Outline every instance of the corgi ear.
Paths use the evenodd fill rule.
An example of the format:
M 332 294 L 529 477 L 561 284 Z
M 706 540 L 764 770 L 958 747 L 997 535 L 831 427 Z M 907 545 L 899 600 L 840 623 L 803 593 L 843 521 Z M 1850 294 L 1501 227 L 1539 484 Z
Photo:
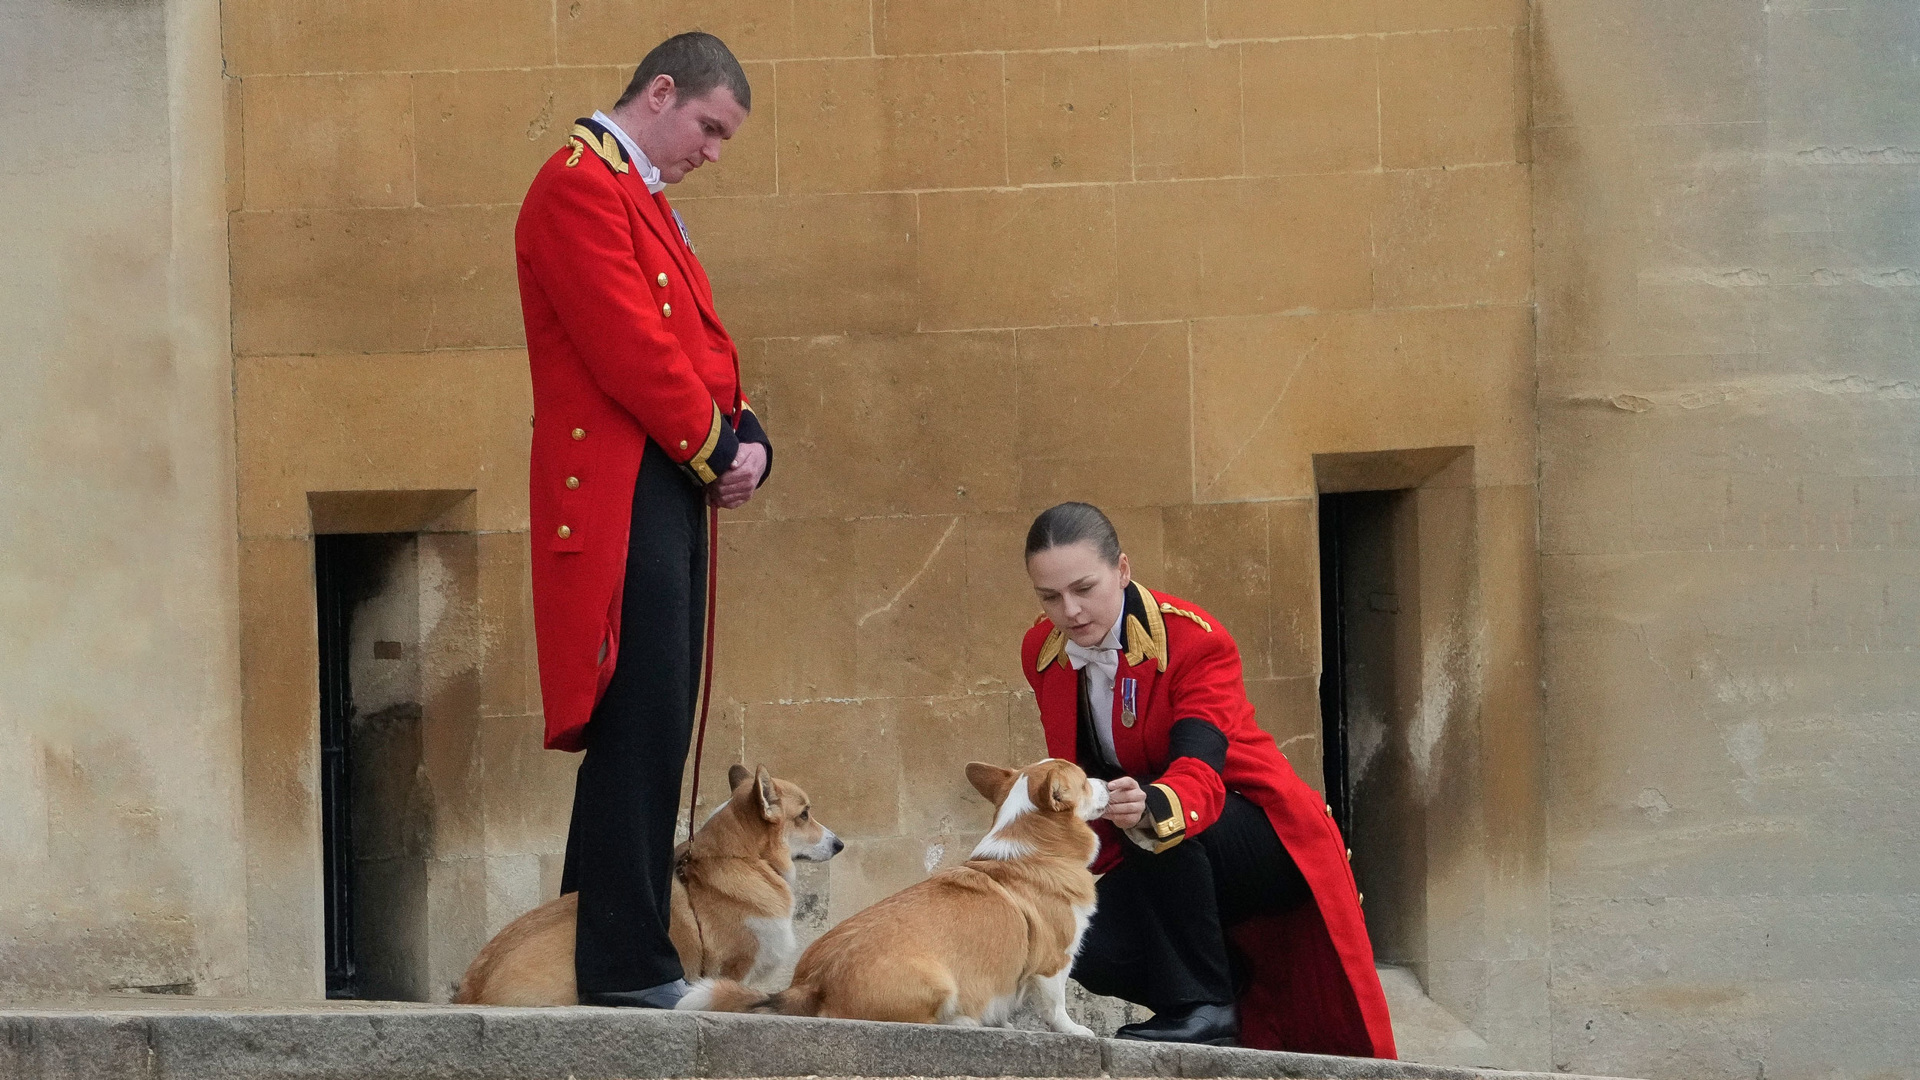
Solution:
M 778 820 L 780 816 L 779 797 L 774 785 L 773 779 L 765 766 L 760 764 L 756 769 L 755 777 L 762 817 L 769 822 Z
M 1073 794 L 1069 786 L 1064 779 L 1056 774 L 1051 780 L 1049 787 L 1049 797 L 1050 809 L 1056 812 L 1070 809 L 1073 805 Z
M 1018 773 L 1014 770 L 979 762 L 970 762 L 965 769 L 968 780 L 977 791 L 990 802 L 997 806 L 1002 801 Z
M 734 764 L 728 770 L 728 786 L 730 791 L 736 790 L 752 775 L 742 764 Z

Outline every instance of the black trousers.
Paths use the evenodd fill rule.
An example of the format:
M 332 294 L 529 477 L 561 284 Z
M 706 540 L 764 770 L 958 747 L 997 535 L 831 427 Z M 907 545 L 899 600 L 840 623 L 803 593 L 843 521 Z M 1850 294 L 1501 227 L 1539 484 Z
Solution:
M 1125 861 L 1098 881 L 1096 909 L 1070 974 L 1093 993 L 1122 998 L 1160 1012 L 1177 1011 L 1196 1004 L 1226 1004 L 1237 999 L 1243 964 L 1233 955 L 1225 932 L 1245 918 L 1296 908 L 1310 899 L 1310 889 L 1260 808 L 1240 794 L 1229 791 L 1221 817 L 1207 830 L 1155 855 L 1124 841 Z
M 579 891 L 575 968 L 581 994 L 644 989 L 684 977 L 669 935 L 672 859 L 683 772 L 691 737 L 704 634 L 707 545 L 705 495 L 651 442 L 644 453 L 634 492 L 616 668 L 586 727 L 584 757 L 578 772 L 560 891 Z

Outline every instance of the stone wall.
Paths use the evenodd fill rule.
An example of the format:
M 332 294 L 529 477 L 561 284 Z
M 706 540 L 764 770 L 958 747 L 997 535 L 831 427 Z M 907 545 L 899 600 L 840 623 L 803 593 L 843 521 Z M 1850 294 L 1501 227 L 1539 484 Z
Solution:
M 197 0 L 139 4 L 6 4 L 0 14 L 0 206 L 6 207 L 6 243 L 0 246 L 0 998 L 125 988 L 170 993 L 237 993 L 245 987 L 239 780 L 233 484 L 217 5 Z
M 311 994 L 318 981 L 314 800 L 286 797 L 313 768 L 311 492 L 472 491 L 452 517 L 405 526 L 475 536 L 471 646 L 454 650 L 474 697 L 427 734 L 415 793 L 435 809 L 439 934 L 470 943 L 552 891 L 575 759 L 541 751 L 526 612 L 524 468 L 529 410 L 510 232 L 528 178 L 577 116 L 611 103 L 644 50 L 669 33 L 694 27 L 720 34 L 746 62 L 756 110 L 725 156 L 674 191 L 742 351 L 746 382 L 778 446 L 774 481 L 723 526 L 719 670 L 704 792 L 711 800 L 730 761 L 762 762 L 806 787 L 849 851 L 807 878 L 820 926 L 965 855 L 988 819 L 958 769 L 970 757 L 1017 762 L 1044 753 L 1015 653 L 1037 609 L 1020 568 L 1020 539 L 1032 512 L 1065 497 L 1099 502 L 1113 513 L 1142 580 L 1204 604 L 1239 638 L 1259 715 L 1310 782 L 1320 781 L 1314 455 L 1471 447 L 1445 484 L 1462 491 L 1474 586 L 1450 639 L 1484 661 L 1425 737 L 1453 725 L 1472 776 L 1492 769 L 1488 813 L 1439 858 L 1459 931 L 1413 957 L 1439 1000 L 1495 1033 L 1520 1064 L 1544 1051 L 1544 937 L 1481 916 L 1545 896 L 1537 830 L 1501 824 L 1540 820 L 1530 740 L 1480 740 L 1481 717 L 1532 732 L 1533 349 L 1524 5 L 1510 0 L 1322 6 L 1210 0 L 1068 4 L 814 0 L 799 4 L 504 0 L 343 8 L 300 0 L 232 0 L 224 5 L 247 707 L 253 985 L 258 993 Z M 428 981 L 442 994 L 458 968 L 439 966 Z
M 1389 0 L 1337 5 L 1271 0 L 718 0 L 417 0 L 345 6 L 310 0 L 178 0 L 148 5 L 17 5 L 0 14 L 0 192 L 14 212 L 0 271 L 0 523 L 0 996 L 138 989 L 301 999 L 322 992 L 314 534 L 418 533 L 354 641 L 365 688 L 362 858 L 382 867 L 387 992 L 441 998 L 481 940 L 554 890 L 575 758 L 542 751 L 525 578 L 527 387 L 509 233 L 526 181 L 577 116 L 611 103 L 645 48 L 675 30 L 711 29 L 747 61 L 757 110 L 724 159 L 676 189 L 780 454 L 775 481 L 724 526 L 719 676 L 705 793 L 737 758 L 800 781 L 850 849 L 802 878 L 809 933 L 964 854 L 987 820 L 956 765 L 1042 753 L 1014 647 L 1034 613 L 1017 555 L 1031 513 L 1069 496 L 1109 507 L 1144 581 L 1206 605 L 1240 642 L 1259 715 L 1309 782 L 1320 783 L 1316 494 L 1393 488 L 1355 610 L 1394 667 L 1364 711 L 1356 864 L 1383 959 L 1405 965 L 1499 1064 L 1672 1077 L 1911 1075 L 1916 808 L 1900 767 L 1912 758 L 1915 530 L 1916 14 L 1906 2 Z
M 1908 2 L 1620 4 L 1595 0 L 1545 0 L 1535 5 L 1535 209 L 1539 225 L 1541 533 L 1551 777 L 1553 1066 L 1576 1071 L 1698 1078 L 1916 1076 L 1917 827 L 1914 657 L 1920 642 L 1914 436 L 1920 403 L 1913 342 L 1920 320 L 1920 110 L 1920 13 Z

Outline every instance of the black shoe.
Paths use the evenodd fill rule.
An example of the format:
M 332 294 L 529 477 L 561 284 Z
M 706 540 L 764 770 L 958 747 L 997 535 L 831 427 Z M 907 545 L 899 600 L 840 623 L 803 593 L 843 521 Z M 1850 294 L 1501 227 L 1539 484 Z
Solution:
M 1230 1004 L 1200 1004 L 1178 1012 L 1159 1013 L 1149 1020 L 1121 1027 L 1114 1037 L 1121 1039 L 1226 1046 L 1237 1045 L 1239 1025 L 1236 1005 Z
M 680 1000 L 692 990 L 690 984 L 684 978 L 636 991 L 596 992 L 581 995 L 581 1004 L 600 1006 L 672 1010 Z

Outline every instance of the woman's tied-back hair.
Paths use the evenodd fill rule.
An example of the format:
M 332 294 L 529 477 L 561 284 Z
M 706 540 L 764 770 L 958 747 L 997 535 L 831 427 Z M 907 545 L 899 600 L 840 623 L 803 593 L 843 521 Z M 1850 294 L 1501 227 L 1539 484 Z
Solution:
M 615 107 L 620 107 L 642 94 L 657 76 L 665 74 L 673 79 L 679 104 L 705 95 L 717 86 L 726 86 L 742 109 L 751 111 L 751 91 L 743 69 L 728 47 L 718 37 L 700 32 L 687 32 L 667 39 L 646 55 Z
M 1092 544 L 1099 555 L 1110 566 L 1117 566 L 1122 551 L 1115 527 L 1098 507 L 1082 502 L 1066 502 L 1051 507 L 1036 517 L 1027 534 L 1025 552 L 1027 558 L 1052 548 L 1085 542 Z

